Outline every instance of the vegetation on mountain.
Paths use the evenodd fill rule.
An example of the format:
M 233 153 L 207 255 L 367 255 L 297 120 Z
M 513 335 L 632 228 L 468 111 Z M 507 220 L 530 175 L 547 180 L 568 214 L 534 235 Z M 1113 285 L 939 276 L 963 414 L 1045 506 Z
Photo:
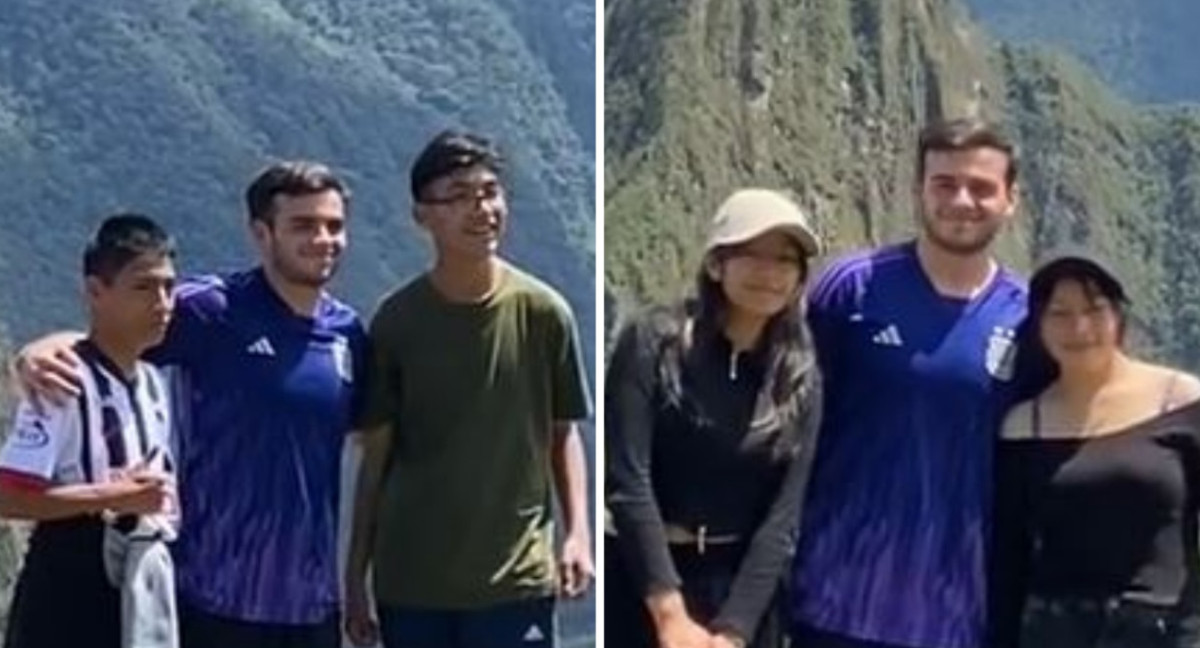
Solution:
M 1195 108 L 1136 105 L 1107 87 L 1092 71 L 1061 51 L 997 41 L 975 24 L 957 0 L 743 0 L 715 3 L 665 3 L 652 0 L 615 0 L 606 13 L 606 288 L 618 314 L 606 313 L 607 325 L 636 304 L 672 298 L 685 288 L 697 260 L 702 232 L 716 205 L 733 187 L 750 184 L 790 189 L 812 214 L 835 255 L 850 249 L 905 238 L 914 232 L 912 196 L 915 141 L 920 125 L 940 116 L 979 115 L 1002 122 L 1019 142 L 1022 160 L 1022 213 L 997 246 L 1002 259 L 1023 270 L 1068 244 L 1086 247 L 1109 259 L 1130 285 L 1140 342 L 1155 357 L 1200 371 L 1200 150 L 1200 116 Z

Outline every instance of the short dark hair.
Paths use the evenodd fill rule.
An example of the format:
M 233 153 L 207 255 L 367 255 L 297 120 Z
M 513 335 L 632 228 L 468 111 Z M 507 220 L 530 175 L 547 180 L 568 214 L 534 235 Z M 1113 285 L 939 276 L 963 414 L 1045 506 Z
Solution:
M 151 254 L 166 258 L 175 258 L 175 244 L 173 238 L 157 223 L 145 215 L 134 213 L 119 213 L 105 219 L 86 248 L 83 257 L 83 271 L 85 277 L 95 277 L 108 284 L 133 261 L 144 254 Z
M 425 147 L 417 157 L 411 168 L 410 175 L 410 187 L 413 199 L 420 203 L 423 190 L 431 183 L 442 177 L 480 164 L 497 175 L 502 172 L 504 160 L 493 142 L 481 136 L 457 130 L 445 130 L 434 137 Z
M 259 221 L 272 225 L 275 198 L 279 195 L 300 196 L 320 193 L 331 190 L 336 191 L 347 203 L 352 195 L 345 182 L 336 175 L 325 165 L 315 162 L 303 160 L 278 161 L 263 169 L 256 177 L 245 192 L 245 199 L 250 222 Z
M 1082 256 L 1063 256 L 1053 260 L 1039 268 L 1030 279 L 1028 303 L 1030 312 L 1038 319 L 1044 313 L 1057 286 L 1064 281 L 1074 281 L 1082 286 L 1089 300 L 1094 300 L 1101 297 L 1107 299 L 1122 318 L 1130 300 L 1124 287 L 1118 278 L 1098 260 Z
M 1118 319 L 1118 338 L 1123 343 L 1128 326 L 1130 302 L 1126 291 L 1119 279 L 1103 262 L 1089 256 L 1071 254 L 1058 257 L 1040 267 L 1030 279 L 1028 301 L 1029 315 L 1021 326 L 1018 335 L 1019 344 L 1018 361 L 1034 372 L 1046 375 L 1052 379 L 1058 375 L 1058 365 L 1050 356 L 1041 338 L 1040 327 L 1055 289 L 1064 281 L 1074 281 L 1082 286 L 1088 299 L 1092 301 L 1103 298 L 1109 301 Z
M 1018 153 L 1015 145 L 998 124 L 972 117 L 933 122 L 925 127 L 920 134 L 916 165 L 916 181 L 921 184 L 925 178 L 927 154 L 932 151 L 943 152 L 965 151 L 980 148 L 990 148 L 1001 151 L 1008 157 L 1008 165 L 1006 175 L 1006 184 L 1010 189 L 1018 178 Z

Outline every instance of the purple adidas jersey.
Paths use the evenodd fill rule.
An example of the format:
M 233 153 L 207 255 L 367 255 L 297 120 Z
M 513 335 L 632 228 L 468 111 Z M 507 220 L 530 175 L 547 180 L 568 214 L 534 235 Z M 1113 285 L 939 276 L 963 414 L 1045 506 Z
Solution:
M 339 607 L 337 535 L 341 450 L 361 399 L 366 335 L 355 311 L 330 297 L 323 296 L 313 319 L 295 315 L 269 285 L 261 268 L 221 277 L 209 276 L 186 281 L 178 288 L 175 316 L 163 345 L 149 355 L 152 360 L 171 369 L 175 391 L 182 528 L 174 549 L 179 594 L 184 601 L 208 613 L 253 622 L 292 624 L 324 622 Z
M 1025 283 L 1003 268 L 980 294 L 969 301 L 939 295 L 920 266 L 912 243 L 852 256 L 834 263 L 816 283 L 810 296 L 809 318 L 826 386 L 824 415 L 794 569 L 793 617 L 799 622 L 829 633 L 895 645 L 929 648 L 977 648 L 985 641 L 985 539 L 989 532 L 993 447 L 1004 413 L 1018 394 L 1014 377 L 1015 331 L 1026 315 Z

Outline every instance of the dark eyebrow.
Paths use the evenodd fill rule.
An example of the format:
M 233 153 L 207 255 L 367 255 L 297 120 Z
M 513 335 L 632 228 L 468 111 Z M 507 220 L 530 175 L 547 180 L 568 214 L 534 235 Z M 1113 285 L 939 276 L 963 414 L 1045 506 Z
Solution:
M 494 178 L 489 178 L 479 182 L 474 182 L 464 179 L 459 178 L 451 181 L 448 188 L 473 188 L 479 186 L 489 186 L 498 184 L 498 180 Z
M 338 219 L 327 218 L 319 214 L 311 213 L 302 213 L 300 214 L 295 214 L 291 215 L 290 220 L 294 222 L 309 223 L 318 221 L 335 220 L 342 220 Z

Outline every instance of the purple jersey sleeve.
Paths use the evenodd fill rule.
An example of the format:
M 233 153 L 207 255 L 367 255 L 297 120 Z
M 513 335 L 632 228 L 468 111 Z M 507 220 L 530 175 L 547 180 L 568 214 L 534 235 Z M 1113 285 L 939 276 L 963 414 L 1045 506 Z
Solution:
M 855 275 L 849 270 L 857 256 L 834 261 L 824 270 L 811 285 L 806 298 L 806 318 L 811 331 L 819 363 L 823 370 L 827 371 L 835 366 L 839 345 L 839 334 L 850 314 L 855 293 Z

